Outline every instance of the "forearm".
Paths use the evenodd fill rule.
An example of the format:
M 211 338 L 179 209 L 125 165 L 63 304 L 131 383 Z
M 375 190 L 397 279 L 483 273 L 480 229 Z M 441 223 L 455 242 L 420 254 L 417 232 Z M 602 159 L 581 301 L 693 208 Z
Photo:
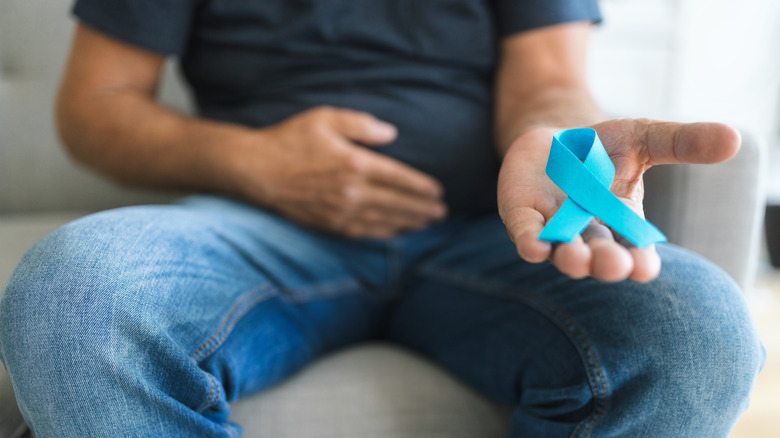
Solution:
M 607 118 L 595 102 L 588 90 L 582 86 L 547 86 L 540 89 L 528 92 L 520 92 L 506 89 L 510 87 L 499 82 L 496 100 L 495 119 L 495 137 L 499 155 L 503 157 L 513 142 L 529 130 L 538 127 L 549 127 L 564 128 L 588 125 L 600 122 Z M 502 85 L 505 90 L 500 92 Z
M 587 56 L 587 47 L 591 24 L 587 22 L 573 22 L 527 31 L 504 39 L 501 44 L 500 62 L 496 71 L 495 96 L 495 136 L 498 153 L 502 158 L 515 140 L 533 128 L 563 128 L 587 125 L 602 121 L 604 116 L 589 92 L 585 71 Z
M 237 183 L 232 176 L 233 158 L 239 148 L 246 147 L 252 137 L 249 130 L 238 126 L 207 121 L 182 115 L 160 105 L 152 98 L 134 89 L 96 90 L 86 95 L 74 95 L 66 86 L 60 96 L 57 109 L 57 119 L 61 138 L 71 155 L 79 162 L 111 178 L 124 183 L 158 188 L 212 191 L 228 193 L 238 193 Z

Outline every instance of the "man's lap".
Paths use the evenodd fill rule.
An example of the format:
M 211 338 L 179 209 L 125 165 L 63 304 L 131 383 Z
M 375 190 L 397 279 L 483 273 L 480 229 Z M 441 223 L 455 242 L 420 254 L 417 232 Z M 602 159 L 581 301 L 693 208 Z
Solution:
M 548 436 L 577 429 L 582 436 L 597 427 L 622 428 L 618 420 L 601 421 L 615 404 L 640 409 L 642 401 L 631 397 L 651 384 L 642 378 L 683 386 L 690 372 L 706 373 L 733 360 L 755 360 L 757 345 L 721 349 L 727 339 L 751 340 L 756 337 L 737 288 L 721 271 L 694 255 L 668 245 L 658 248 L 666 264 L 659 279 L 645 286 L 630 282 L 608 285 L 591 280 L 575 281 L 562 276 L 549 264 L 530 265 L 519 259 L 498 217 L 450 220 L 427 231 L 409 234 L 390 241 L 352 241 L 305 230 L 264 211 L 222 198 L 196 196 L 173 206 L 128 208 L 96 215 L 58 231 L 30 252 L 9 288 L 13 309 L 27 308 L 25 315 L 40 314 L 32 307 L 52 305 L 63 324 L 87 307 L 112 309 L 111 318 L 125 320 L 127 327 L 143 326 L 141 332 L 172 340 L 207 376 L 194 376 L 205 389 L 216 381 L 224 397 L 215 397 L 213 389 L 192 404 L 215 422 L 226 421 L 226 402 L 274 383 L 325 351 L 367 338 L 383 336 L 419 350 L 477 388 L 501 402 L 518 406 L 514 421 L 521 427 L 540 427 Z M 36 298 L 46 297 L 47 303 L 24 301 L 23 289 L 46 283 L 51 290 L 37 290 Z M 102 320 L 106 327 L 118 324 L 99 311 L 93 320 L 83 320 L 85 328 Z M 52 327 L 35 320 L 27 332 L 49 332 Z M 24 357 L 17 357 L 4 345 L 3 358 L 22 365 Z M 0 316 L 5 330 L 15 324 L 6 313 Z M 691 397 L 702 395 L 703 388 L 694 388 L 684 393 Z M 54 266 L 51 253 L 68 256 Z M 79 287 L 62 287 L 77 279 Z M 708 343 L 720 351 L 706 351 Z

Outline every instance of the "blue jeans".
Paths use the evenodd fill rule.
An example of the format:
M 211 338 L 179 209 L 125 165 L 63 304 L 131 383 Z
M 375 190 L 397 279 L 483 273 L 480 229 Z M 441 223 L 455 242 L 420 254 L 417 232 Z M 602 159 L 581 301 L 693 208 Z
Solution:
M 658 247 L 664 264 L 660 278 L 647 285 L 628 282 L 612 284 L 566 278 L 549 264 L 527 264 L 519 259 L 498 217 L 453 218 L 431 228 L 385 241 L 344 239 L 304 229 L 263 210 L 219 197 L 193 197 L 171 206 L 132 207 L 105 212 L 76 221 L 47 236 L 26 254 L 0 300 L 0 356 L 11 374 L 23 414 L 38 437 L 163 436 L 224 437 L 241 435 L 239 426 L 229 423 L 229 403 L 280 381 L 324 353 L 363 340 L 381 338 L 402 344 L 427 356 L 490 398 L 513 407 L 512 436 L 553 437 L 725 437 L 745 408 L 765 355 L 739 290 L 727 275 L 702 258 L 668 244 Z

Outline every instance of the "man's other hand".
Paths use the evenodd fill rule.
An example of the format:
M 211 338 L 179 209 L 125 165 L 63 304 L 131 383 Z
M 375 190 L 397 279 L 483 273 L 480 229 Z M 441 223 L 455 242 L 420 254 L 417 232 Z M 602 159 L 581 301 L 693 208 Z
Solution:
M 620 281 L 628 278 L 640 282 L 647 282 L 657 277 L 660 271 L 661 261 L 654 247 L 639 248 L 622 245 L 620 237 L 596 220 L 574 242 L 554 245 L 538 239 L 541 230 L 562 205 L 567 196 L 547 177 L 545 170 L 553 135 L 558 129 L 540 128 L 530 130 L 513 142 L 505 157 L 499 178 L 498 197 L 499 211 L 520 256 L 527 261 L 536 263 L 549 259 L 562 272 L 574 278 L 592 277 L 609 282 Z M 625 119 L 608 121 L 592 126 L 597 132 L 616 167 L 616 174 L 611 188 L 612 192 L 643 217 L 642 203 L 644 194 L 643 173 L 652 166 L 660 164 L 701 163 L 717 163 L 731 158 L 739 149 L 741 141 L 737 131 L 725 125 L 713 123 L 680 124 L 641 119 Z
M 405 231 L 423 228 L 445 217 L 448 211 L 442 200 L 443 190 L 441 184 L 431 177 L 398 161 L 362 146 L 377 147 L 391 143 L 397 136 L 396 128 L 366 113 L 330 107 L 318 107 L 292 117 L 274 126 L 256 131 L 255 141 L 235 150 L 232 160 L 241 194 L 250 200 L 269 207 L 297 222 L 320 230 L 357 238 L 388 238 Z

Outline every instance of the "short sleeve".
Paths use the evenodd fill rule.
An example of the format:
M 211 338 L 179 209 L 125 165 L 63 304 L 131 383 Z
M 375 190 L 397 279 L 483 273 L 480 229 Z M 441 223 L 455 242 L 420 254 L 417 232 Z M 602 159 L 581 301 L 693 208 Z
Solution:
M 73 14 L 86 25 L 119 40 L 138 47 L 165 55 L 181 55 L 186 49 L 194 14 L 198 1 L 194 0 L 76 0 L 73 9 Z
M 496 0 L 496 9 L 498 32 L 502 36 L 546 26 L 575 21 L 590 21 L 598 24 L 602 19 L 597 0 Z

